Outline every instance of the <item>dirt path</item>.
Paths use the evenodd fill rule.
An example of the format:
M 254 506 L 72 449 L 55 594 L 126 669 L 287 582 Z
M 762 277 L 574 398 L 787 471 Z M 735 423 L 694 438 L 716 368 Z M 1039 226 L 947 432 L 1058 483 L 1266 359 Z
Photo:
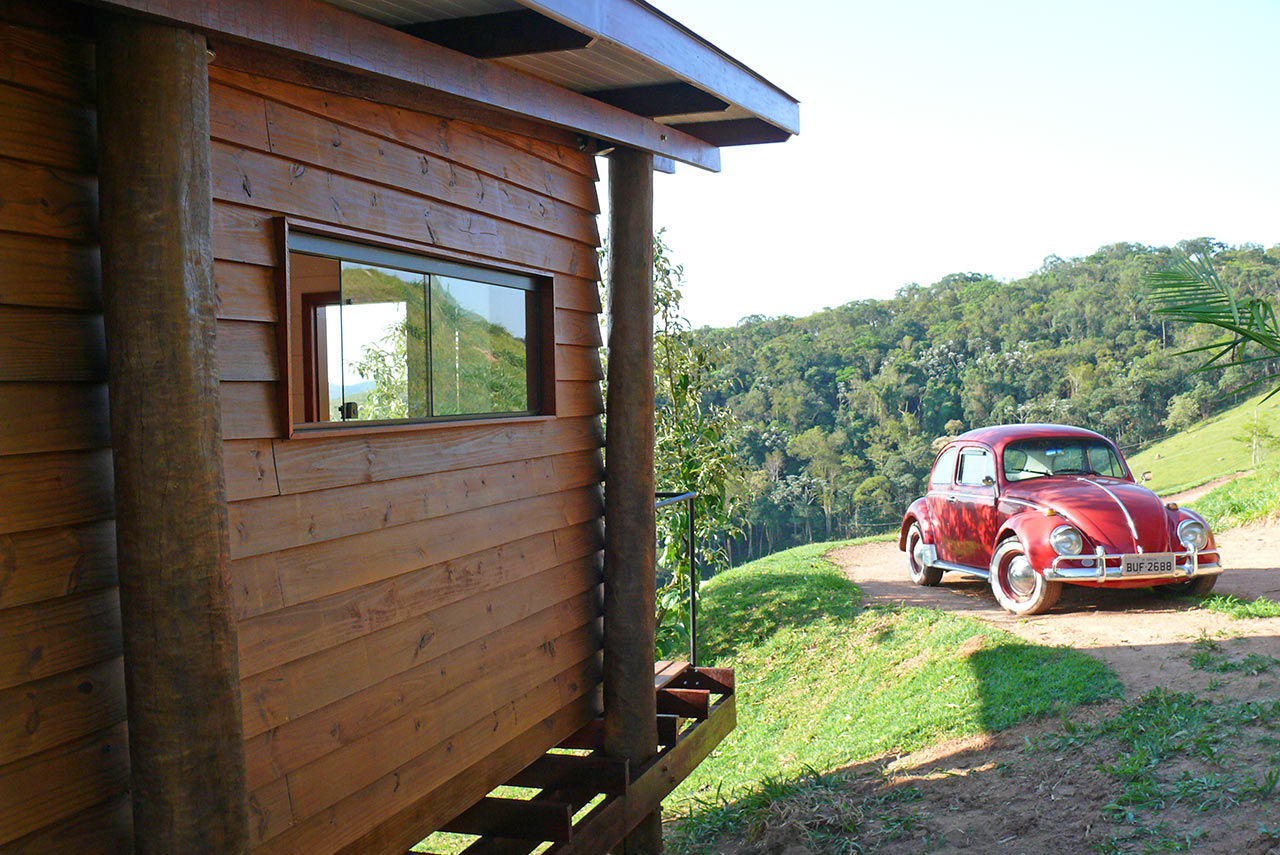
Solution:
M 1115 805 L 1126 798 L 1124 779 L 1107 765 L 1132 761 L 1114 739 L 1085 739 L 1069 746 L 1052 741 L 1064 728 L 1059 721 L 1040 721 L 995 734 L 944 743 L 905 757 L 882 757 L 847 770 L 854 775 L 838 794 L 823 790 L 772 805 L 761 836 L 731 851 L 744 855 L 809 855 L 853 851 L 900 855 L 911 853 L 1017 853 L 1021 855 L 1166 852 L 1280 855 L 1280 794 L 1250 797 L 1248 787 L 1276 765 L 1280 742 L 1271 724 L 1215 730 L 1201 753 L 1189 749 L 1145 779 L 1163 788 L 1158 807 L 1147 804 L 1127 815 Z M 1106 660 L 1122 680 L 1129 704 L 1158 686 L 1223 704 L 1280 697 L 1276 670 L 1206 671 L 1190 667 L 1194 641 L 1208 635 L 1232 661 L 1251 653 L 1280 658 L 1280 619 L 1237 620 L 1187 606 L 1146 590 L 1104 591 L 1071 588 L 1051 614 L 1017 620 L 998 608 L 986 584 L 949 574 L 939 588 L 920 588 L 909 583 L 897 544 L 870 544 L 838 550 L 832 557 L 870 598 L 959 612 L 1039 643 L 1071 645 Z M 1280 525 L 1229 532 L 1220 539 L 1228 569 L 1219 582 L 1218 592 L 1280 598 Z M 1072 717 L 1078 728 L 1119 715 L 1123 703 L 1113 702 L 1080 710 Z M 832 829 L 836 844 L 815 843 L 814 829 Z M 854 850 L 846 847 L 844 829 L 857 829 Z
M 1255 470 L 1251 469 L 1223 476 L 1196 487 L 1163 497 L 1164 499 L 1181 504 L 1193 502 L 1203 497 L 1216 488 L 1238 478 L 1254 474 Z
M 1224 649 L 1233 656 L 1252 652 L 1280 658 L 1280 618 L 1242 621 L 1208 611 L 1196 610 L 1149 589 L 1103 590 L 1067 586 L 1060 603 L 1048 614 L 1026 618 L 1013 617 L 998 606 L 986 582 L 948 572 L 938 588 L 915 587 L 906 576 L 905 559 L 895 543 L 872 543 L 837 550 L 831 557 L 869 598 L 940 609 L 974 617 L 1038 643 L 1070 646 L 1092 653 L 1110 664 L 1124 684 L 1130 698 L 1155 687 L 1175 684 L 1190 692 L 1204 689 L 1215 675 L 1191 668 L 1185 652 L 1201 636 L 1221 638 Z M 1214 591 L 1250 599 L 1262 596 L 1280 600 L 1280 525 L 1226 531 L 1219 539 L 1226 569 Z

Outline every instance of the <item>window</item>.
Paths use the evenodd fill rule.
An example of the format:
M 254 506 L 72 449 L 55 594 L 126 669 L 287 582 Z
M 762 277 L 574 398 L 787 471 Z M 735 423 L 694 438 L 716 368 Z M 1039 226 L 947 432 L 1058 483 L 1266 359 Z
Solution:
M 982 486 L 994 483 L 995 477 L 994 461 L 991 454 L 986 450 L 978 448 L 966 448 L 961 452 L 959 464 L 959 474 L 956 483 L 968 486 Z
M 1124 478 L 1124 468 L 1114 450 L 1105 442 L 1072 437 L 1025 440 L 1009 444 L 1004 450 L 1003 463 L 1005 478 L 1011 482 L 1040 477 L 1093 474 Z
M 930 487 L 941 487 L 951 485 L 954 473 L 958 449 L 952 448 L 945 451 L 937 460 L 930 478 Z
M 314 424 L 407 422 L 487 416 L 529 415 L 540 411 L 539 319 L 537 282 L 533 277 L 477 267 L 295 231 L 289 235 L 290 273 L 290 321 L 294 328 L 291 386 L 293 421 Z

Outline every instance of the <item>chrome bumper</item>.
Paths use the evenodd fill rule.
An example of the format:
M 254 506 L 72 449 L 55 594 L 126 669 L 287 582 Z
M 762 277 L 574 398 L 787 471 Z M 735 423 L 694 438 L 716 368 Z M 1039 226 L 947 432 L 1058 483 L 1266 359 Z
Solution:
M 1173 552 L 1175 569 L 1172 573 L 1138 573 L 1122 574 L 1121 569 L 1122 560 L 1125 554 L 1106 553 L 1100 548 L 1091 556 L 1058 556 L 1044 572 L 1044 577 L 1050 580 L 1104 582 L 1123 580 L 1185 580 L 1200 576 L 1220 574 L 1223 570 L 1216 553 L 1207 553 L 1213 560 L 1205 561 L 1197 551 Z M 1079 566 L 1087 561 L 1093 566 Z M 1077 566 L 1062 566 L 1066 562 Z

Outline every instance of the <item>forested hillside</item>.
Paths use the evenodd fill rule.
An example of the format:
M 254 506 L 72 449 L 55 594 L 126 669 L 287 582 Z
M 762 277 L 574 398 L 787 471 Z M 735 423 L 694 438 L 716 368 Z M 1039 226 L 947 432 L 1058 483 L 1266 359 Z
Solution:
M 988 423 L 1045 421 L 1064 422 L 1091 427 L 1116 439 L 1126 451 L 1190 424 L 1232 400 L 1223 394 L 1263 374 L 1263 364 L 1196 374 L 1200 359 L 1174 352 L 1212 340 L 1204 329 L 1164 323 L 1151 310 L 1141 276 L 1168 263 L 1175 249 L 1116 243 L 1080 259 L 1047 258 L 1041 269 L 1026 278 L 1004 283 L 980 274 L 953 274 L 930 286 L 907 285 L 893 299 L 856 301 L 803 318 L 746 318 L 733 328 L 691 332 L 696 347 L 710 349 L 718 366 L 705 389 L 706 403 L 727 407 L 743 425 L 737 447 L 747 472 L 735 514 L 745 533 L 731 548 L 734 562 L 809 540 L 870 534 L 894 527 L 907 503 L 919 494 L 934 454 L 934 439 Z M 1271 296 L 1280 291 L 1280 247 L 1228 246 L 1202 238 L 1178 244 L 1177 251 L 1212 255 L 1223 282 L 1245 296 Z

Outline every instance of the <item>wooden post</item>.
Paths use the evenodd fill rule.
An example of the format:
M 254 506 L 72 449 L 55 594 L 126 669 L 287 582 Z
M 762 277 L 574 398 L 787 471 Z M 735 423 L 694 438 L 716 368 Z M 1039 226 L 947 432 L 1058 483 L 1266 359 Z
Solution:
M 210 129 L 206 38 L 193 32 L 125 17 L 103 16 L 97 47 L 101 242 L 115 487 L 115 506 L 131 765 L 131 789 L 136 853 L 244 853 L 249 847 L 236 633 L 228 595 L 229 541 L 221 440 L 211 237 Z
M 609 333 L 605 505 L 604 664 L 604 747 L 606 754 L 640 764 L 657 753 L 657 707 L 653 680 L 656 608 L 655 526 L 653 312 L 653 155 L 619 147 L 609 157 L 610 218 L 609 261 Z M 629 855 L 647 855 L 661 851 L 660 812 L 647 816 L 626 839 L 623 851 Z

